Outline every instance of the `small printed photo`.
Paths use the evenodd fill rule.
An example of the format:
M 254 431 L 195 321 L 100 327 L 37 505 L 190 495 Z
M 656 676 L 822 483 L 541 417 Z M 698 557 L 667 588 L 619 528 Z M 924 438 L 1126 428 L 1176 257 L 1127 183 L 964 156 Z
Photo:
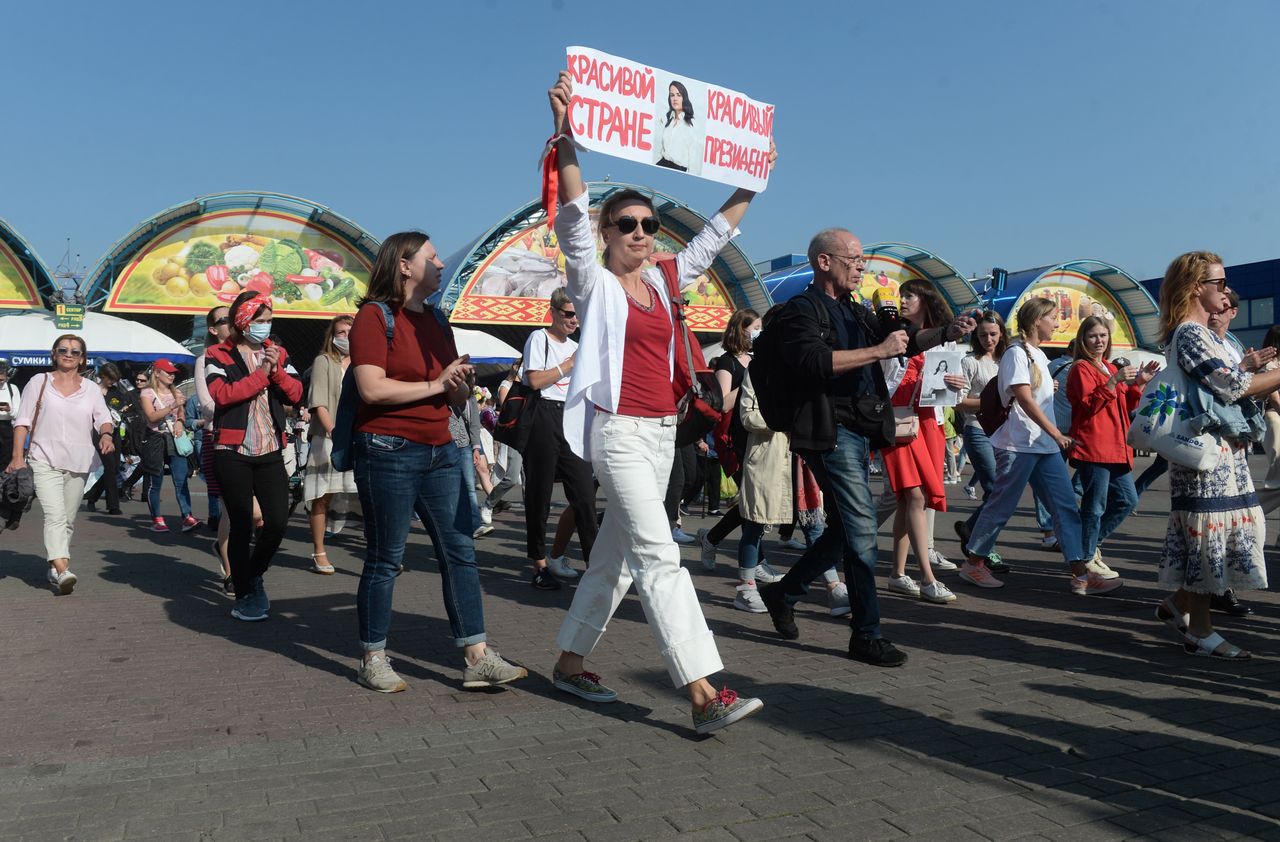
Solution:
M 705 140 L 705 115 L 697 114 L 697 104 L 706 102 L 706 86 L 702 83 L 659 73 L 655 77 L 654 151 L 653 163 L 659 166 L 693 174 L 700 174 Z

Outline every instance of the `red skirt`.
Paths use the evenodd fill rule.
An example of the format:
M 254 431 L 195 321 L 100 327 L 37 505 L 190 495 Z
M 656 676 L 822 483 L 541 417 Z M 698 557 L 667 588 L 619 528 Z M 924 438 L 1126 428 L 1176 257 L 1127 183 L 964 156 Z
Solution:
M 921 486 L 926 500 L 926 507 L 939 511 L 946 511 L 946 495 L 944 483 L 945 441 L 941 427 L 936 421 L 933 410 L 930 408 L 918 415 L 920 422 L 920 434 L 909 444 L 883 449 L 881 454 L 891 486 L 895 492 Z

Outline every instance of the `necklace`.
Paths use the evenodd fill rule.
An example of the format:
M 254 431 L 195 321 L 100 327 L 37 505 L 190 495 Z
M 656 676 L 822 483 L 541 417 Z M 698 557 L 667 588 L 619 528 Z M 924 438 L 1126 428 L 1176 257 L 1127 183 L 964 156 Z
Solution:
M 649 291 L 649 301 L 647 305 L 642 303 L 636 298 L 631 293 L 625 286 L 623 288 L 628 300 L 641 311 L 647 313 L 652 312 L 656 303 L 655 297 L 652 288 L 649 287 L 647 283 L 642 284 Z

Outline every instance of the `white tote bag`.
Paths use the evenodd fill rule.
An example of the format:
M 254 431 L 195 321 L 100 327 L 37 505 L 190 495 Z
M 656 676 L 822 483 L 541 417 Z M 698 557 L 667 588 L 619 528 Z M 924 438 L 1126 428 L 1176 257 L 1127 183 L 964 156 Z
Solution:
M 1209 470 L 1215 466 L 1220 454 L 1220 444 L 1216 436 L 1193 429 L 1189 421 L 1202 413 L 1189 403 L 1195 387 L 1176 360 L 1177 332 L 1166 349 L 1166 366 L 1151 379 L 1145 387 L 1127 437 L 1128 444 L 1138 450 L 1154 451 L 1173 463 L 1199 471 Z

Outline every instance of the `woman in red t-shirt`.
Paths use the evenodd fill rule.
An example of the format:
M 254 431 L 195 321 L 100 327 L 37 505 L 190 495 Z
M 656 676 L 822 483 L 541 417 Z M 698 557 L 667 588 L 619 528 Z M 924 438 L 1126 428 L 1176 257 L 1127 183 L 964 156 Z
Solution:
M 455 446 L 449 428 L 450 405 L 465 404 L 474 384 L 474 369 L 467 356 L 459 357 L 450 329 L 423 301 L 439 288 L 442 263 L 425 233 L 405 232 L 392 235 L 382 244 L 349 336 L 352 369 L 361 400 L 355 419 L 354 474 L 364 516 L 366 555 L 357 595 L 358 623 L 363 657 L 358 672 L 358 682 L 378 692 L 391 693 L 406 689 L 406 683 L 394 672 L 385 653 L 395 580 L 403 564 L 407 535 L 416 513 L 432 539 L 441 577 L 441 589 L 452 633 L 464 657 L 463 688 L 481 688 L 504 684 L 527 676 L 526 670 L 506 662 L 486 642 L 481 594 L 472 536 L 474 489 L 466 487 L 461 459 L 471 456 Z M 393 334 L 388 340 L 385 312 L 391 313 Z
M 617 190 L 600 205 L 599 230 L 605 246 L 603 267 L 598 258 L 589 212 L 589 195 L 576 159 L 567 112 L 572 95 L 571 75 L 563 71 L 549 94 L 556 135 L 551 142 L 557 155 L 560 209 L 554 226 L 565 261 L 566 287 L 581 321 L 581 340 L 568 391 L 564 417 L 566 440 L 577 453 L 590 461 L 609 503 L 592 552 L 592 563 L 582 578 L 556 642 L 560 652 L 553 674 L 554 687 L 590 701 L 612 702 L 617 694 L 584 668 L 584 659 L 596 646 L 617 606 L 633 582 L 673 683 L 689 694 L 697 733 L 717 730 L 761 709 L 761 700 L 740 698 L 728 687 L 717 693 L 707 678 L 723 668 L 687 572 L 682 568 L 663 502 L 674 455 L 676 400 L 673 385 L 673 353 L 684 354 L 681 334 L 675 331 L 662 273 L 651 265 L 661 221 L 651 198 L 635 190 Z M 755 193 L 739 189 L 673 260 L 681 288 L 694 284 L 728 242 Z
M 897 499 L 893 530 L 893 571 L 888 583 L 889 590 L 937 604 L 953 602 L 956 598 L 947 586 L 934 578 L 929 551 L 932 535 L 932 521 L 927 510 L 946 511 L 946 494 L 943 479 L 946 448 L 939 410 L 932 406 L 919 407 L 919 396 L 925 358 L 922 352 L 908 360 L 892 398 L 894 407 L 910 407 L 918 419 L 919 432 L 911 442 L 882 450 L 886 474 Z M 901 316 L 920 330 L 948 324 L 954 317 L 942 297 L 926 281 L 910 280 L 901 286 Z M 922 576 L 919 583 L 906 574 L 907 553 L 909 545 L 916 555 Z M 945 376 L 948 387 L 958 390 L 968 385 L 960 371 Z M 887 370 L 896 363 L 893 359 L 881 363 Z
M 1108 361 L 1111 350 L 1110 324 L 1100 316 L 1089 316 L 1080 325 L 1075 342 L 1075 360 L 1068 374 L 1067 395 L 1072 407 L 1072 424 L 1069 435 L 1075 442 L 1069 461 L 1075 467 L 1083 489 L 1080 507 L 1084 553 L 1092 571 L 1107 579 L 1118 576 L 1102 560 L 1099 545 L 1136 507 L 1138 497 L 1132 475 L 1132 452 L 1127 442 L 1131 414 L 1136 408 L 1145 385 L 1160 367 L 1154 360 L 1140 369 L 1130 365 L 1121 368 Z

